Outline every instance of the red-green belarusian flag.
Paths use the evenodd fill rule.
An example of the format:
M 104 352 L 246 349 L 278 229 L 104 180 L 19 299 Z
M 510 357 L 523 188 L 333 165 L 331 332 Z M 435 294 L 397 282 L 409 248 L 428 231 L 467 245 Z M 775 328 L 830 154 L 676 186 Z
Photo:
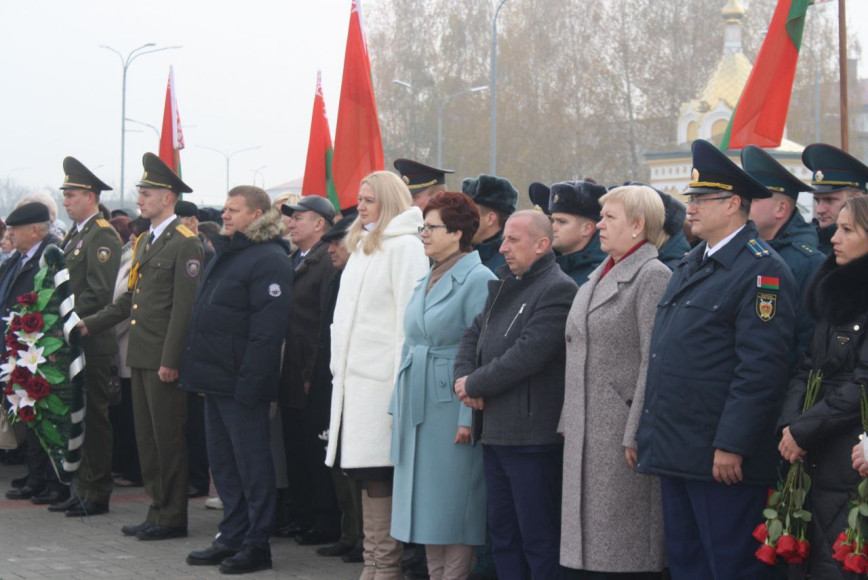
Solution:
M 318 71 L 306 164 L 302 188 L 302 195 L 317 195 L 327 197 L 338 212 L 341 208 L 335 188 L 332 173 L 333 148 L 329 125 L 325 107 L 321 83 L 321 72 Z
M 334 147 L 333 172 L 334 183 L 342 210 L 356 206 L 359 188 L 361 180 L 371 173 L 385 168 L 384 156 L 372 83 L 370 63 L 362 25 L 360 0 L 353 0 L 346 49 Z
M 170 70 L 166 94 L 160 140 L 159 157 L 181 177 L 180 150 L 185 147 L 178 109 L 174 84 L 173 68 L 170 66 Z
M 769 28 L 749 77 L 720 144 L 720 150 L 740 149 L 749 144 L 767 148 L 780 146 L 784 131 L 807 10 L 812 0 L 778 0 Z

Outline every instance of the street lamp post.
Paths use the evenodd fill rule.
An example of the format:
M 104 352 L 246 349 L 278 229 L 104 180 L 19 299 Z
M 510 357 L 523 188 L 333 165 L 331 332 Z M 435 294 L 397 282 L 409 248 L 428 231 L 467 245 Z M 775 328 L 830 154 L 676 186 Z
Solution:
M 497 36 L 497 19 L 502 8 L 507 0 L 500 0 L 494 15 L 492 27 L 492 43 L 490 91 L 491 105 L 490 160 L 490 175 L 496 175 L 497 137 Z
M 253 185 L 256 186 L 257 176 L 262 176 L 262 189 L 265 189 L 265 179 L 263 170 L 269 166 L 267 165 L 262 165 L 254 170 L 253 171 Z
M 446 104 L 454 98 L 469 93 L 477 92 L 488 89 L 490 87 L 482 85 L 474 87 L 449 95 L 442 99 L 438 106 L 438 122 L 437 145 L 437 167 L 442 167 L 442 131 L 443 109 Z
M 154 125 L 136 120 L 128 117 L 124 120 L 130 122 L 149 128 L 154 131 L 157 136 L 159 142 L 160 132 Z
M 120 196 L 121 207 L 123 207 L 124 199 L 125 169 L 125 132 L 126 110 L 126 84 L 128 68 L 135 59 L 144 55 L 167 50 L 183 48 L 180 46 L 173 46 L 157 48 L 146 50 L 157 45 L 154 43 L 147 43 L 131 51 L 124 57 L 118 50 L 106 45 L 100 45 L 100 47 L 117 54 L 121 61 L 122 67 L 122 90 L 121 155 Z
M 261 148 L 260 145 L 244 148 L 230 152 L 227 150 L 223 150 L 207 146 L 201 146 L 200 144 L 199 148 L 209 150 L 218 153 L 224 157 L 226 161 L 226 191 L 228 192 L 230 188 L 229 185 L 230 179 L 230 166 L 232 157 L 239 153 L 253 150 Z

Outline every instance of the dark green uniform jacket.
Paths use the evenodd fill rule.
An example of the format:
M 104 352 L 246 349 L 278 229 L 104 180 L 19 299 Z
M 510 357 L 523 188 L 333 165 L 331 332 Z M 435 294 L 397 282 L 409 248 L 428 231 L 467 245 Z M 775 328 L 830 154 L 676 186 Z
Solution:
M 589 274 L 609 256 L 600 249 L 599 232 L 595 232 L 589 243 L 584 249 L 568 254 L 557 256 L 556 261 L 564 273 L 566 273 L 579 287 L 588 280 Z

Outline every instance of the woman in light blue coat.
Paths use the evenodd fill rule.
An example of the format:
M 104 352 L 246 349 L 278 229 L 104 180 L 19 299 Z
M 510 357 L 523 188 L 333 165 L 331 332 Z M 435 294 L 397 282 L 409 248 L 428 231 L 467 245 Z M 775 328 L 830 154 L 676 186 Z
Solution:
M 395 539 L 426 545 L 430 579 L 467 578 L 474 545 L 485 544 L 486 502 L 481 448 L 470 444 L 471 409 L 460 402 L 453 392 L 453 363 L 462 334 L 483 308 L 488 292 L 488 282 L 496 278 L 481 262 L 477 252 L 471 250 L 472 237 L 479 224 L 479 212 L 472 200 L 463 194 L 441 191 L 426 206 L 424 226 L 420 229 L 426 253 L 433 262 L 431 270 L 416 288 L 407 308 L 404 322 L 405 340 L 399 372 L 389 411 L 393 416 L 391 459 L 395 466 L 391 534 Z

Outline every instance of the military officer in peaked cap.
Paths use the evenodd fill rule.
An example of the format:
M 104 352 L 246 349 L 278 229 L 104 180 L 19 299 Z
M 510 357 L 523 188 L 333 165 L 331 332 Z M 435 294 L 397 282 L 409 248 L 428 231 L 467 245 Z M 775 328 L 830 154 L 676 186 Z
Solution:
M 806 222 L 798 210 L 797 203 L 801 191 L 814 192 L 813 188 L 797 178 L 763 149 L 749 144 L 742 150 L 741 159 L 744 170 L 771 191 L 771 197 L 753 201 L 749 218 L 755 223 L 760 237 L 779 253 L 790 269 L 795 279 L 799 299 L 796 312 L 796 340 L 790 361 L 794 365 L 802 353 L 807 349 L 813 329 L 813 322 L 807 312 L 804 300 L 809 283 L 825 257 L 817 248 L 818 244 L 817 230 L 813 225 Z
M 185 439 L 186 394 L 177 388 L 177 380 L 197 285 L 201 277 L 203 258 L 201 241 L 174 214 L 174 207 L 181 194 L 192 191 L 158 156 L 147 152 L 143 158 L 144 173 L 138 185 L 138 205 L 142 217 L 151 220 L 150 230 L 140 235 L 136 241 L 127 292 L 114 303 L 97 313 L 84 318 L 82 324 L 84 333 L 99 333 L 130 317 L 128 360 L 131 371 L 133 407 L 144 487 L 152 501 L 146 520 L 141 524 L 122 527 L 123 534 L 145 540 L 158 540 L 187 536 L 187 471 Z
M 506 264 L 506 260 L 500 252 L 500 248 L 503 242 L 503 231 L 506 221 L 516 210 L 518 197 L 518 192 L 508 179 L 483 174 L 475 178 L 465 178 L 462 183 L 462 192 L 472 198 L 477 205 L 480 212 L 480 224 L 472 241 L 474 249 L 478 251 L 483 264 L 494 272 L 499 267 Z
M 776 481 L 777 456 L 775 426 L 788 375 L 788 354 L 794 331 L 794 313 L 797 294 L 793 276 L 779 255 L 764 242 L 748 218 L 751 200 L 769 197 L 770 192 L 706 140 L 693 142 L 693 179 L 689 186 L 687 214 L 693 233 L 705 240 L 679 262 L 660 302 L 652 334 L 645 396 L 638 434 L 638 472 L 660 475 L 667 553 L 673 578 L 774 578 L 774 570 L 754 558 L 755 543 L 750 534 L 761 521 L 769 486 Z
M 592 271 L 609 256 L 601 250 L 596 224 L 600 219 L 601 206 L 598 199 L 607 192 L 607 188 L 587 178 L 580 181 L 568 181 L 556 183 L 549 188 L 540 183 L 532 183 L 529 189 L 529 194 L 533 203 L 551 215 L 554 234 L 552 246 L 557 254 L 556 260 L 561 269 L 580 286 L 585 282 Z M 547 191 L 549 199 L 544 199 Z
M 413 198 L 413 204 L 424 211 L 429 201 L 437 192 L 446 190 L 445 180 L 446 174 L 451 174 L 455 171 L 448 169 L 441 169 L 426 165 L 416 161 L 401 158 L 394 161 L 394 166 L 407 186 Z
M 815 221 L 819 238 L 819 250 L 826 255 L 833 253 L 831 239 L 837 229 L 836 223 L 838 214 L 845 201 L 850 198 L 866 194 L 866 181 L 868 181 L 868 167 L 847 153 L 835 147 L 821 142 L 807 146 L 803 151 L 802 160 L 805 166 L 812 171 L 812 185 L 814 189 L 815 209 Z
M 112 189 L 73 156 L 63 159 L 64 180 L 60 188 L 63 193 L 63 205 L 73 225 L 62 241 L 62 246 L 75 299 L 75 313 L 82 318 L 97 312 L 112 302 L 115 284 L 120 264 L 122 242 L 114 229 L 99 213 L 100 192 Z M 86 403 L 85 412 L 85 435 L 81 463 L 74 480 L 74 492 L 69 501 L 49 507 L 53 511 L 65 511 L 69 517 L 92 516 L 107 513 L 113 485 L 112 471 L 112 429 L 109 419 L 108 390 L 112 357 L 117 353 L 118 345 L 116 334 L 111 328 L 82 338 L 82 346 L 86 359 L 85 372 Z

